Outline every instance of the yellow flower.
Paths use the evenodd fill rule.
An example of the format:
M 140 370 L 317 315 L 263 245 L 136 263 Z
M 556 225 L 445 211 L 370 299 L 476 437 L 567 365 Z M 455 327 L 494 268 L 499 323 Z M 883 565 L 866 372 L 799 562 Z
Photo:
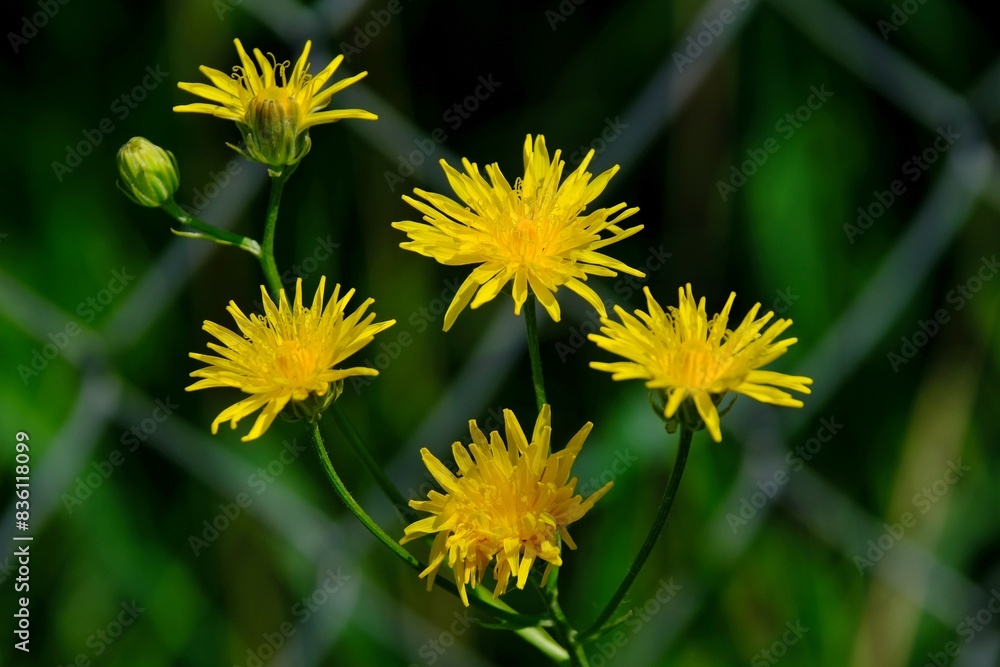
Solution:
M 235 43 L 242 65 L 233 67 L 234 73 L 230 76 L 218 70 L 204 66 L 199 68 L 212 84 L 178 82 L 179 88 L 215 103 L 197 103 L 175 106 L 173 111 L 209 114 L 236 122 L 245 141 L 244 157 L 275 167 L 296 163 L 304 157 L 311 145 L 307 130 L 314 125 L 335 122 L 346 118 L 377 120 L 376 115 L 362 109 L 345 109 L 322 111 L 330 102 L 332 96 L 366 76 L 367 71 L 342 80 L 321 91 L 345 57 L 340 54 L 315 77 L 308 72 L 311 41 L 307 42 L 289 77 L 285 77 L 289 62 L 277 63 L 273 55 L 269 61 L 259 49 L 253 49 L 257 64 L 248 56 L 238 38 Z
M 562 565 L 559 535 L 572 549 L 577 548 L 565 527 L 583 517 L 612 486 L 612 481 L 586 499 L 574 494 L 577 480 L 569 478 L 571 468 L 593 424 L 586 423 L 564 449 L 550 456 L 550 407 L 546 404 L 538 416 L 530 444 L 511 410 L 504 410 L 507 445 L 495 430 L 488 440 L 473 419 L 469 424 L 472 442 L 468 449 L 457 441 L 451 446 L 459 472 L 455 476 L 426 448 L 421 450 L 423 462 L 446 493 L 431 491 L 425 501 L 409 501 L 412 508 L 432 514 L 407 526 L 401 544 L 436 532 L 429 564 L 419 577 L 428 577 L 428 591 L 432 588 L 438 570 L 445 561 L 453 571 L 463 602 L 469 606 L 465 585 L 475 587 L 481 582 L 491 559 L 497 557 L 493 573 L 497 583 L 493 597 L 504 594 L 511 576 L 515 576 L 517 588 L 523 589 L 532 565 L 539 558 L 547 562 L 546 578 L 551 567 Z
M 445 196 L 414 189 L 428 204 L 404 195 L 403 199 L 423 214 L 423 222 L 405 221 L 392 223 L 395 228 L 405 232 L 411 240 L 400 245 L 446 265 L 478 264 L 458 290 L 446 314 L 443 327 L 446 332 L 468 303 L 475 308 L 493 299 L 509 281 L 513 281 L 514 313 L 519 314 L 530 289 L 556 322 L 560 319 L 560 309 L 553 293 L 562 285 L 582 296 L 603 316 L 607 312 L 599 296 L 584 282 L 588 275 L 615 276 L 617 270 L 643 278 L 643 273 L 597 251 L 642 229 L 641 224 L 624 230 L 617 223 L 639 211 L 621 204 L 584 213 L 587 206 L 602 192 L 619 167 L 613 167 L 593 179 L 586 169 L 595 153 L 591 149 L 577 169 L 560 184 L 564 166 L 559 149 L 550 160 L 542 135 L 534 140 L 529 134 L 524 145 L 524 176 L 511 187 L 496 163 L 486 166 L 489 183 L 481 176 L 477 165 L 463 158 L 464 175 L 440 160 L 450 185 L 465 205 Z
M 735 294 L 731 294 L 722 312 L 710 321 L 706 314 L 704 297 L 696 303 L 690 286 L 679 289 L 679 307 L 670 307 L 666 313 L 653 298 L 648 288 L 644 288 L 649 312 L 635 311 L 636 318 L 615 306 L 621 324 L 602 318 L 601 334 L 590 334 L 589 338 L 602 348 L 628 360 L 614 363 L 590 362 L 592 368 L 613 373 L 613 380 L 644 379 L 648 388 L 659 390 L 664 399 L 664 418 L 670 420 L 689 396 L 702 421 L 716 443 L 722 441 L 717 406 L 726 392 L 736 392 L 766 403 L 789 407 L 802 407 L 803 403 L 779 388 L 789 389 L 808 394 L 812 379 L 759 369 L 784 354 L 797 338 L 775 341 L 793 322 L 786 319 L 778 319 L 765 331 L 761 331 L 773 316 L 772 311 L 755 320 L 761 304 L 754 306 L 735 330 L 726 329 Z
M 313 397 L 320 399 L 320 409 L 325 407 L 323 399 L 334 397 L 331 385 L 351 376 L 377 376 L 378 370 L 364 367 L 338 369 L 334 367 L 372 341 L 374 335 L 394 324 L 394 320 L 374 324 L 375 313 L 364 314 L 373 299 L 368 299 L 352 314 L 346 315 L 346 305 L 355 292 L 352 288 L 340 299 L 340 284 L 336 286 L 329 302 L 324 309 L 325 277 L 322 277 L 311 307 L 304 307 L 302 301 L 302 279 L 297 280 L 294 304 L 289 305 L 284 290 L 279 293 L 279 307 L 270 299 L 265 288 L 261 288 L 265 314 L 248 317 L 231 301 L 227 309 L 234 317 L 240 334 L 209 321 L 204 322 L 204 329 L 223 344 L 208 343 L 208 347 L 222 356 L 191 353 L 191 357 L 209 365 L 191 373 L 191 377 L 204 378 L 187 387 L 188 391 L 214 387 L 235 387 L 251 395 L 219 413 L 212 425 L 212 433 L 217 433 L 219 424 L 228 421 L 234 429 L 239 420 L 264 407 L 252 429 L 242 440 L 249 441 L 261 436 L 291 400 L 294 406 Z M 302 411 L 309 415 L 309 405 L 302 404 Z

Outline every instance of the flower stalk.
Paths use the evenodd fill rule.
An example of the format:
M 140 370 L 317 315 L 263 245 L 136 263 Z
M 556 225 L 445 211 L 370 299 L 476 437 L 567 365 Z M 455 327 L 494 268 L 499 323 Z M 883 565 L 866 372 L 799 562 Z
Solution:
M 609 625 L 615 625 L 616 621 L 608 623 L 626 595 L 640 572 L 658 540 L 669 516 L 685 467 L 694 431 L 681 424 L 678 449 L 674 465 L 656 515 L 644 542 L 615 593 L 597 618 L 583 634 L 585 639 L 590 640 L 600 636 Z
M 289 166 L 277 173 L 271 172 L 271 187 L 265 220 L 265 226 L 259 258 L 262 268 L 270 289 L 275 295 L 283 288 L 274 255 L 274 245 L 280 202 L 285 184 L 295 170 L 297 164 Z
M 569 664 L 573 667 L 590 667 L 589 659 L 585 651 L 585 647 L 581 636 L 572 626 L 558 602 L 558 591 L 556 585 L 551 586 L 545 585 L 543 592 L 550 616 L 555 624 L 555 631 L 562 640 L 562 644 L 568 651 Z
M 544 381 L 541 364 L 540 349 L 537 324 L 536 301 L 534 294 L 529 291 L 525 303 L 525 319 L 529 354 L 534 391 L 536 399 L 537 408 L 540 412 L 543 406 L 547 403 Z
M 166 212 L 182 224 L 195 230 L 194 232 L 172 230 L 176 235 L 181 236 L 210 240 L 223 245 L 231 245 L 246 251 L 259 258 L 261 257 L 261 248 L 257 241 L 251 238 L 208 224 L 189 214 L 171 199 L 161 204 L 160 208 Z
M 347 441 L 361 461 L 364 467 L 373 478 L 386 497 L 408 518 L 413 518 L 415 514 L 402 494 L 388 476 L 380 464 L 376 461 L 364 439 L 354 426 L 340 403 L 334 403 L 331 412 L 334 419 Z

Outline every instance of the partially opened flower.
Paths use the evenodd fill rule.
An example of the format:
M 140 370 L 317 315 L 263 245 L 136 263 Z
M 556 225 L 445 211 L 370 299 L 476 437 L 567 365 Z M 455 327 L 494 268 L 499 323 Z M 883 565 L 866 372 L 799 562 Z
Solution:
M 728 329 L 729 313 L 735 297 L 732 292 L 722 312 L 710 320 L 706 314 L 704 298 L 696 302 L 690 284 L 679 290 L 679 307 L 669 307 L 666 313 L 653 298 L 648 288 L 644 288 L 649 313 L 636 309 L 634 318 L 616 305 L 615 310 L 621 323 L 602 318 L 601 334 L 590 334 L 589 338 L 600 347 L 628 360 L 615 362 L 591 362 L 591 367 L 613 373 L 613 380 L 644 379 L 648 388 L 658 390 L 664 398 L 663 417 L 671 420 L 689 397 L 699 417 L 715 442 L 721 441 L 720 419 L 717 406 L 727 391 L 743 394 L 762 402 L 789 407 L 802 407 L 803 403 L 783 389 L 789 389 L 808 394 L 812 379 L 760 369 L 786 352 L 797 338 L 776 339 L 793 323 L 789 319 L 779 319 L 763 330 L 773 316 L 772 311 L 755 320 L 761 304 L 756 304 L 734 330 Z
M 253 51 L 256 64 L 245 51 L 240 41 L 236 38 L 235 43 L 242 65 L 233 67 L 233 75 L 205 66 L 199 68 L 212 84 L 179 82 L 178 87 L 214 103 L 197 103 L 175 106 L 173 111 L 209 114 L 236 122 L 245 142 L 244 150 L 236 149 L 249 159 L 277 168 L 299 162 L 310 149 L 309 128 L 315 125 L 347 119 L 377 120 L 377 115 L 361 109 L 340 109 L 323 111 L 329 104 L 333 95 L 365 77 L 367 71 L 339 81 L 323 90 L 343 60 L 343 55 L 338 56 L 316 75 L 309 74 L 311 41 L 307 42 L 290 75 L 286 76 L 290 61 L 278 63 L 272 54 L 270 61 L 258 48 Z
M 463 159 L 464 174 L 440 160 L 448 181 L 462 203 L 440 194 L 414 190 L 426 203 L 404 195 L 403 199 L 423 214 L 423 222 L 409 221 L 393 222 L 394 227 L 406 232 L 411 241 L 401 243 L 401 247 L 432 258 L 445 265 L 478 265 L 460 286 L 445 315 L 443 329 L 447 331 L 467 304 L 475 308 L 491 300 L 511 281 L 515 314 L 519 314 L 530 289 L 555 321 L 560 320 L 560 308 L 554 294 L 562 285 L 584 298 L 602 315 L 606 315 L 605 305 L 586 282 L 588 275 L 615 276 L 619 271 L 643 278 L 644 274 L 598 251 L 643 229 L 641 225 L 624 229 L 617 224 L 639 210 L 623 203 L 586 212 L 587 206 L 599 196 L 619 167 L 615 166 L 594 178 L 586 170 L 595 153 L 591 149 L 577 169 L 562 181 L 564 162 L 558 149 L 550 159 L 543 136 L 527 137 L 524 146 L 524 176 L 510 185 L 496 163 L 485 166 L 488 183 L 475 164 Z
M 469 422 L 472 444 L 467 448 L 457 441 L 451 447 L 459 473 L 453 474 L 426 447 L 420 451 L 425 465 L 445 492 L 431 491 L 425 501 L 409 501 L 412 508 L 432 514 L 407 526 L 402 543 L 435 533 L 428 568 L 419 576 L 427 578 L 430 591 L 440 566 L 445 563 L 453 570 L 462 600 L 469 606 L 465 585 L 478 586 L 491 560 L 496 559 L 493 572 L 496 583 L 494 598 L 504 593 L 511 577 L 515 577 L 517 587 L 523 590 L 533 563 L 538 559 L 547 561 L 546 578 L 551 567 L 562 565 L 559 537 L 571 548 L 577 548 L 566 529 L 568 525 L 584 516 L 613 485 L 609 482 L 585 500 L 575 492 L 576 478 L 570 479 L 570 470 L 593 424 L 586 423 L 563 450 L 550 455 L 550 407 L 546 404 L 539 415 L 529 443 L 512 411 L 504 410 L 507 443 L 494 430 L 488 439 L 473 420 Z
M 242 418 L 262 409 L 251 430 L 242 440 L 247 441 L 259 438 L 287 405 L 291 417 L 315 419 L 336 395 L 341 381 L 350 376 L 377 376 L 379 371 L 365 367 L 336 368 L 339 364 L 373 340 L 374 335 L 394 324 L 394 320 L 374 324 L 375 313 L 364 314 L 373 299 L 368 299 L 349 316 L 345 309 L 355 291 L 351 289 L 341 297 L 339 283 L 335 288 L 332 297 L 324 308 L 325 277 L 322 277 L 311 306 L 304 306 L 302 300 L 302 279 L 297 280 L 294 303 L 290 305 L 282 289 L 277 307 L 262 286 L 264 314 L 247 317 L 233 301 L 227 308 L 234 318 L 239 334 L 207 320 L 203 329 L 216 337 L 223 345 L 209 342 L 207 346 L 222 356 L 191 353 L 191 357 L 209 365 L 191 373 L 191 377 L 204 378 L 187 387 L 188 391 L 214 387 L 233 387 L 251 395 L 220 412 L 212 425 L 212 433 L 217 433 L 219 424 L 228 421 L 233 429 Z

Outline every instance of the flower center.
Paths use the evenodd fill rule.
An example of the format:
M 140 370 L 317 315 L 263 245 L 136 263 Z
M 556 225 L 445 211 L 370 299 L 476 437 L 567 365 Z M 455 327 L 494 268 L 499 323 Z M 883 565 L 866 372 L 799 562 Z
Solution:
M 516 253 L 523 261 L 528 262 L 535 260 L 539 252 L 539 231 L 537 222 L 522 215 L 515 224 L 514 231 L 512 238 L 514 248 L 516 248 Z
M 299 105 L 293 97 L 290 89 L 277 86 L 269 86 L 261 91 L 248 102 L 246 112 L 247 124 L 259 128 L 268 127 L 270 132 L 275 132 L 287 125 L 296 133 L 301 122 L 301 115 Z
M 545 246 L 541 238 L 541 232 L 539 222 L 522 213 L 514 213 L 510 223 L 501 226 L 493 240 L 503 259 L 513 264 L 535 264 L 545 253 Z
M 717 348 L 705 341 L 688 340 L 682 343 L 672 351 L 666 365 L 669 375 L 676 379 L 676 383 L 681 386 L 706 388 L 729 370 L 731 358 L 725 355 L 720 354 Z
M 259 101 L 268 100 L 278 102 L 286 103 L 290 96 L 289 91 L 287 88 L 275 85 L 276 86 L 270 86 L 261 91 L 255 98 Z
M 552 523 L 543 519 L 546 513 L 545 509 L 534 505 L 531 495 L 527 489 L 502 489 L 492 485 L 485 484 L 477 487 L 481 500 L 477 502 L 465 497 L 464 519 L 453 537 L 458 543 L 477 544 L 481 547 L 493 550 L 501 549 L 504 540 L 512 538 L 529 542 L 538 542 L 548 540 L 556 529 Z
M 298 340 L 291 339 L 282 341 L 278 346 L 275 359 L 275 372 L 285 379 L 289 384 L 301 386 L 306 384 L 311 380 L 317 369 L 318 358 L 316 352 L 313 348 L 301 345 Z

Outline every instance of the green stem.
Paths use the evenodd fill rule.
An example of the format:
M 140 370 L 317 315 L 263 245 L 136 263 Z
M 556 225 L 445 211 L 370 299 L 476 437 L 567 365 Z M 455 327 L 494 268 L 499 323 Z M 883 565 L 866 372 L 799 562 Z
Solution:
M 585 667 L 589 664 L 583 645 L 583 638 L 572 626 L 558 602 L 558 584 L 559 566 L 553 566 L 548 572 L 548 576 L 543 587 L 540 581 L 540 577 L 537 570 L 533 570 L 529 576 L 533 588 L 539 595 L 547 608 L 549 616 L 552 620 L 553 631 L 558 638 L 558 642 L 562 651 L 561 658 L 561 664 Z
M 589 667 L 589 661 L 577 632 L 572 626 L 558 603 L 558 583 L 559 567 L 554 565 L 551 569 L 542 593 L 549 610 L 549 614 L 555 625 L 555 631 L 560 638 L 562 646 L 568 653 L 568 664 L 577 667 Z M 541 360 L 536 308 L 536 296 L 529 290 L 524 306 L 526 331 L 533 384 L 537 408 L 540 412 L 547 402 Z
M 524 628 L 516 632 L 526 641 L 540 650 L 545 655 L 551 659 L 558 665 L 563 665 L 567 664 L 570 658 L 568 653 L 564 647 L 557 642 L 544 630 L 540 628 Z
M 260 245 L 253 239 L 208 224 L 189 214 L 172 200 L 162 203 L 159 207 L 182 224 L 198 231 L 192 232 L 173 230 L 175 234 L 209 240 L 228 245 L 233 245 L 249 252 L 259 258 L 261 251 Z
M 337 494 L 348 509 L 372 535 L 397 556 L 418 572 L 422 572 L 426 568 L 420 562 L 393 539 L 367 514 L 350 493 L 337 473 L 328 455 L 318 423 L 314 423 L 308 428 L 318 455 L 327 476 Z M 548 618 L 526 615 L 503 609 L 474 596 L 469 601 L 499 619 L 526 626 L 534 626 L 547 625 Z M 437 584 L 457 597 L 459 591 L 452 583 L 445 580 L 440 580 Z
M 694 432 L 682 424 L 680 428 L 679 443 L 675 463 L 653 524 L 646 538 L 619 587 L 610 601 L 588 630 L 583 633 L 585 639 L 592 639 L 600 635 L 631 587 L 653 549 L 668 518 L 685 466 Z
M 298 164 L 285 167 L 282 171 L 277 173 L 271 172 L 272 183 L 265 220 L 265 227 L 261 247 L 260 261 L 263 272 L 275 299 L 283 286 L 282 285 L 274 256 L 274 242 L 280 201 L 285 183 L 295 170 Z
M 536 305 L 536 299 L 533 293 L 529 290 L 524 306 L 526 328 L 529 353 L 531 364 L 532 377 L 538 410 L 541 411 L 543 405 L 547 402 L 542 371 L 537 324 Z
M 401 493 L 390 479 L 371 453 L 364 440 L 352 423 L 342 405 L 339 401 L 335 401 L 331 408 L 332 415 L 335 421 L 366 469 L 390 501 L 395 504 L 406 517 L 411 519 L 416 516 Z
M 557 592 L 558 588 L 558 579 L 560 568 L 559 566 L 552 566 L 545 584 L 544 591 L 547 594 L 551 594 Z M 559 539 L 560 547 L 561 549 L 561 539 Z
M 573 628 L 561 607 L 558 601 L 558 593 L 557 586 L 551 585 L 554 572 L 558 569 L 554 567 L 547 582 L 543 592 L 551 617 L 555 624 L 555 631 L 562 640 L 562 645 L 568 650 L 569 664 L 575 667 L 589 667 L 589 659 L 585 652 L 584 645 L 578 632 Z
M 551 636 L 544 627 L 529 627 L 512 630 L 517 634 L 521 636 L 526 642 L 536 647 L 541 652 L 559 665 L 568 665 L 569 655 L 565 648 Z M 491 593 L 486 591 L 483 586 L 477 586 L 472 592 L 472 599 L 477 598 L 493 607 L 506 611 L 516 613 L 514 609 L 498 598 L 494 599 Z M 552 620 L 547 619 L 541 624 L 548 628 L 553 625 Z

